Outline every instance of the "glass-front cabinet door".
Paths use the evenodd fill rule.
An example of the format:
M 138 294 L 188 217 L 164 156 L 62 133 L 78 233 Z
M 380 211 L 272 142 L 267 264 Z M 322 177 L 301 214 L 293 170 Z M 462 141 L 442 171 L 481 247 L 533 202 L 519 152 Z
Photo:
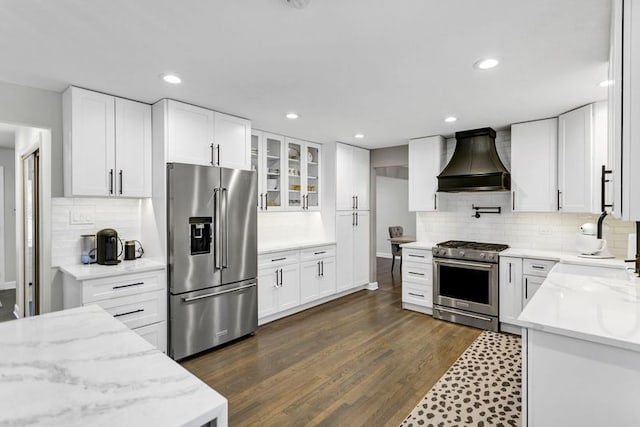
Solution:
M 306 173 L 306 191 L 304 203 L 306 210 L 318 210 L 320 207 L 320 186 L 321 182 L 320 178 L 321 172 L 321 152 L 320 145 L 311 143 L 306 143 L 306 165 L 305 169 Z
M 303 145 L 300 141 L 288 138 L 286 139 L 287 170 L 287 188 L 288 192 L 287 203 L 287 207 L 294 210 L 298 209 L 302 209 L 303 181 L 303 170 L 304 162 L 302 161 Z
M 258 175 L 258 193 L 257 206 L 259 212 L 267 212 L 270 210 L 282 210 L 284 198 L 283 179 L 285 175 L 282 173 L 284 145 L 284 137 L 260 131 L 252 130 L 251 151 L 251 164 L 252 170 L 256 170 Z
M 265 201 L 264 199 L 265 210 L 279 210 L 283 208 L 283 175 L 283 167 L 284 137 L 268 133 L 264 133 L 265 159 L 264 187 Z

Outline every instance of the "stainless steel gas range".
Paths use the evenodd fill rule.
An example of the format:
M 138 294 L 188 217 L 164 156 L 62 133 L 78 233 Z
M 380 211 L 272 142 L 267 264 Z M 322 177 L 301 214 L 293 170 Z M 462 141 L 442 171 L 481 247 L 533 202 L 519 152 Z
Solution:
M 499 296 L 499 252 L 508 249 L 508 245 L 458 241 L 448 241 L 437 244 L 432 250 L 433 256 L 433 317 L 440 319 L 498 332 Z

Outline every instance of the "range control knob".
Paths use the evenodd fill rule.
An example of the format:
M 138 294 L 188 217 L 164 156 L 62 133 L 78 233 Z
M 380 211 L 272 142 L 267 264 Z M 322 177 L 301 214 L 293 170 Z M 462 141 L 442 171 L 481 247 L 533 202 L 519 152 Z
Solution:
M 465 255 L 465 251 L 461 250 L 459 253 L 460 256 L 464 256 Z
M 479 256 L 480 258 L 484 259 L 486 256 L 486 254 L 484 253 L 480 253 Z
M 447 254 L 447 250 L 445 249 L 441 249 L 440 251 L 440 255 L 445 255 Z

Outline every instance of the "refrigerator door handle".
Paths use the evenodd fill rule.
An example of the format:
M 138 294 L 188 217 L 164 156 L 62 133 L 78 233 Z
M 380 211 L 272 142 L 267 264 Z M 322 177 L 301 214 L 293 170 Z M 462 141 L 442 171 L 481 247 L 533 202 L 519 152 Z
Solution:
M 224 291 L 207 294 L 194 297 L 184 297 L 182 298 L 183 302 L 190 302 L 203 299 L 221 295 L 234 292 L 253 287 L 257 286 L 254 282 L 253 284 L 246 285 L 231 289 L 226 290 Z
M 228 188 L 222 188 L 222 201 L 223 203 L 222 208 L 223 216 L 224 240 L 222 243 L 223 250 L 222 253 L 222 268 L 224 269 L 228 268 L 228 260 L 229 232 L 228 209 Z
M 215 269 L 222 269 L 222 262 L 221 258 L 222 256 L 221 239 L 220 235 L 221 231 L 221 224 L 220 226 L 221 219 L 220 198 L 221 192 L 221 188 L 214 188 L 214 192 L 213 196 L 214 202 L 214 259 Z

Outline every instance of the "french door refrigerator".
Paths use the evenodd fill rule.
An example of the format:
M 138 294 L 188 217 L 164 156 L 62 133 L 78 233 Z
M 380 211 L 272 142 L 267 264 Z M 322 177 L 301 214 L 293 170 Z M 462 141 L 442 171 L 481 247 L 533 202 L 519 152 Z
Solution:
M 257 328 L 257 210 L 255 202 L 257 195 L 257 172 L 243 170 L 172 163 L 167 165 L 167 194 L 169 313 L 169 354 L 173 359 L 178 360 L 254 332 Z

